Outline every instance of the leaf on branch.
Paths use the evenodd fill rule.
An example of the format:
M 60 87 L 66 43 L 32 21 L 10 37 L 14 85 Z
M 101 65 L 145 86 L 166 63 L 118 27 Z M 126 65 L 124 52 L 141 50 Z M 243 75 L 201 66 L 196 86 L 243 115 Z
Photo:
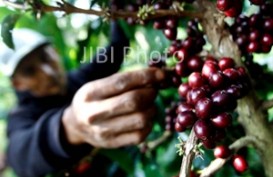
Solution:
M 176 12 L 180 12 L 184 11 L 185 2 L 184 4 L 184 2 L 180 3 L 176 1 L 174 1 L 172 5 L 172 7 Z
M 90 7 L 89 6 L 90 10 L 95 4 L 99 3 L 99 0 L 93 0 L 92 2 L 91 0 Z
M 174 146 L 177 148 L 177 152 L 179 156 L 182 156 L 184 153 L 185 145 L 186 141 L 185 143 L 181 138 L 182 137 L 178 137 L 179 143 Z
M 62 2 L 57 1 L 56 4 L 59 6 L 57 7 L 64 8 L 64 3 Z
M 142 20 L 144 20 L 148 18 L 149 16 L 150 15 L 155 13 L 153 6 L 145 5 L 143 5 L 139 10 L 137 16 Z
M 20 15 L 18 14 L 11 14 L 7 16 L 3 19 L 1 29 L 1 37 L 2 37 L 5 44 L 9 47 L 13 49 L 14 47 L 13 39 L 12 36 L 11 31 L 14 27 L 17 21 L 20 17 Z
M 104 13 L 103 14 L 102 18 L 103 22 L 109 22 L 111 17 L 110 9 L 107 7 L 103 6 L 102 8 Z

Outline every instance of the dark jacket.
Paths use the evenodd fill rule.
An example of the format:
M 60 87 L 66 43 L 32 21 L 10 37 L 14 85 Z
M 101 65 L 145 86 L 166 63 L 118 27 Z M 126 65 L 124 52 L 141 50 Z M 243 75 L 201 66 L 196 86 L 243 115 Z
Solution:
M 8 119 L 8 126 L 7 133 L 9 141 L 7 152 L 7 163 L 14 169 L 18 176 L 23 177 L 36 177 L 43 176 L 49 173 L 71 167 L 74 164 L 85 155 L 91 151 L 92 147 L 88 145 L 77 146 L 77 147 L 69 145 L 64 138 L 64 133 L 61 120 L 64 109 L 70 104 L 75 93 L 82 85 L 90 81 L 108 76 L 118 71 L 125 55 L 124 49 L 129 43 L 122 30 L 115 24 L 113 24 L 111 33 L 112 37 L 111 43 L 107 48 L 106 54 L 107 56 L 107 63 L 98 63 L 105 58 L 98 59 L 105 56 L 96 55 L 90 63 L 83 64 L 79 69 L 69 72 L 67 76 L 68 80 L 67 89 L 67 94 L 62 96 L 58 95 L 47 97 L 37 98 L 26 92 L 17 92 L 18 100 L 18 104 L 16 108 L 10 112 Z

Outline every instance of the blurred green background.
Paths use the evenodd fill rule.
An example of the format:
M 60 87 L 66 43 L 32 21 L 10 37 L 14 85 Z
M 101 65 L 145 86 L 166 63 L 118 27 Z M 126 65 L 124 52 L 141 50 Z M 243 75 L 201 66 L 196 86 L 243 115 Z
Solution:
M 59 12 L 44 14 L 38 20 L 32 12 L 22 12 L 6 7 L 0 1 L 0 23 L 7 15 L 20 14 L 19 19 L 14 27 L 19 28 L 25 27 L 34 29 L 42 33 L 50 38 L 60 54 L 63 58 L 63 62 L 67 70 L 78 67 L 80 63 L 85 57 L 84 48 L 90 49 L 94 49 L 99 46 L 106 46 L 109 40 L 109 24 L 103 22 L 99 17 L 77 14 L 65 15 Z M 116 151 L 108 153 L 109 157 L 114 159 L 122 166 L 126 167 L 132 163 L 135 167 L 129 169 L 130 176 L 145 177 L 170 177 L 177 174 L 180 168 L 180 157 L 177 155 L 175 146 L 178 142 L 177 138 L 178 134 L 176 133 L 167 141 L 150 153 L 144 154 L 139 154 L 136 159 L 127 158 L 125 153 L 123 159 L 115 155 Z M 121 71 L 131 70 L 147 66 L 147 62 L 151 55 L 151 51 L 163 51 L 170 45 L 170 41 L 166 39 L 161 31 L 152 29 L 152 23 L 149 23 L 144 26 L 130 26 L 121 19 L 120 23 L 130 40 L 131 49 L 124 62 Z M 0 73 L 0 154 L 4 154 L 7 142 L 5 133 L 6 125 L 6 119 L 8 112 L 16 103 L 16 99 L 10 85 L 9 80 Z M 258 155 L 253 148 L 243 148 L 241 153 L 246 155 L 250 166 L 249 170 L 243 174 L 237 174 L 228 162 L 215 176 L 220 177 L 235 177 L 239 176 L 250 177 L 263 177 L 264 175 L 260 160 Z M 171 100 L 177 99 L 177 94 L 175 89 L 168 89 L 160 92 L 157 102 L 159 109 L 153 132 L 149 137 L 150 140 L 160 136 L 164 130 L 164 108 L 168 106 Z M 260 87 L 258 87 L 257 92 L 262 99 L 268 99 L 273 98 L 273 81 L 264 79 L 260 81 Z M 263 54 L 255 55 L 255 61 L 264 67 L 266 72 L 271 74 L 273 69 L 273 50 L 270 54 L 262 55 Z M 197 170 L 203 168 L 208 165 L 213 158 L 212 150 L 206 150 L 203 159 L 197 158 L 194 163 Z M 95 9 L 100 7 L 96 4 L 109 3 L 106 0 L 102 1 L 70 0 L 69 2 L 79 7 L 83 8 L 93 6 Z M 180 26 L 178 32 L 178 38 L 183 39 L 186 37 L 185 26 L 187 19 L 180 21 Z M 7 167 L 2 173 L 2 177 L 15 177 L 11 169 Z M 241 134 L 240 126 L 235 121 L 234 126 L 239 127 L 238 130 L 230 130 L 230 136 L 237 136 Z M 246 4 L 244 13 L 249 14 L 256 10 L 256 8 Z M 273 109 L 269 111 L 269 120 L 273 120 Z M 186 137 L 184 132 L 179 136 Z M 124 159 L 133 161 L 132 162 L 124 161 Z M 205 48 L 210 49 L 209 44 Z M 48 0 L 44 2 L 52 2 Z

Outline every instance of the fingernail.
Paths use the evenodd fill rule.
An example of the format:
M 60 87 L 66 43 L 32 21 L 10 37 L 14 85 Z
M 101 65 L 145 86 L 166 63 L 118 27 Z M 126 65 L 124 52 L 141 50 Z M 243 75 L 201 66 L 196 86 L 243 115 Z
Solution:
M 164 78 L 164 74 L 162 70 L 157 70 L 155 76 L 156 74 L 156 78 L 159 80 L 162 80 Z

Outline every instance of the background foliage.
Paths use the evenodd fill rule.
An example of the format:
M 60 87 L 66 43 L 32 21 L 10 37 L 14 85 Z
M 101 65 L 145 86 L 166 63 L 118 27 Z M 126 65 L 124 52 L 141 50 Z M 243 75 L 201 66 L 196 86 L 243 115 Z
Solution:
M 9 23 L 13 26 L 12 21 L 6 19 L 7 16 L 16 14 L 18 18 L 14 28 L 22 28 L 22 27 L 34 29 L 42 33 L 50 38 L 60 54 L 63 56 L 63 62 L 67 70 L 77 68 L 84 56 L 84 48 L 90 49 L 94 49 L 99 46 L 105 46 L 109 40 L 109 23 L 103 23 L 101 19 L 94 16 L 80 15 L 78 14 L 64 15 L 60 13 L 53 13 L 43 14 L 38 20 L 32 12 L 20 12 L 2 5 L 0 8 L 0 21 Z M 173 134 L 168 140 L 154 150 L 145 154 L 141 153 L 136 149 L 134 152 L 134 160 L 129 155 L 120 150 L 103 151 L 102 153 L 116 161 L 122 167 L 128 172 L 129 176 L 148 177 L 170 177 L 178 174 L 180 167 L 181 159 L 176 152 L 175 144 L 178 144 L 177 134 Z M 152 28 L 152 22 L 143 26 L 129 26 L 124 21 L 120 21 L 122 26 L 130 40 L 130 44 L 132 49 L 125 59 L 122 69 L 122 71 L 145 67 L 152 51 L 163 51 L 170 45 L 170 41 L 165 38 L 161 31 Z M 16 100 L 7 78 L 0 74 L 0 147 L 1 153 L 4 153 L 6 145 L 5 129 L 7 112 L 16 102 Z M 248 171 L 243 174 L 237 174 L 231 166 L 227 164 L 217 173 L 216 177 L 221 177 L 225 176 L 232 177 L 242 176 L 247 177 L 263 177 L 264 175 L 259 157 L 253 148 L 245 148 L 240 151 L 246 155 L 250 167 Z M 157 102 L 159 109 L 158 114 L 155 120 L 155 124 L 152 132 L 148 139 L 152 140 L 162 135 L 164 131 L 164 110 L 172 101 L 177 99 L 177 94 L 175 89 L 168 89 L 160 92 Z M 273 98 L 273 83 L 268 80 L 261 80 L 258 92 L 261 98 L 268 99 Z M 271 49 L 271 53 L 266 55 L 255 55 L 255 61 L 264 66 L 264 67 L 269 74 L 273 71 L 273 52 Z M 212 150 L 205 150 L 203 158 L 197 158 L 194 162 L 195 167 L 198 171 L 208 165 L 211 160 L 214 159 Z M 69 0 L 69 2 L 83 8 L 92 6 L 97 7 L 97 4 L 109 4 L 107 0 L 101 1 L 95 0 L 90 2 L 83 0 Z M 180 20 L 180 27 L 178 33 L 178 38 L 186 38 L 185 25 L 188 19 Z M 229 130 L 230 137 L 240 136 L 243 132 L 241 127 L 235 122 L 236 129 Z M 244 10 L 247 15 L 251 11 L 255 11 L 255 8 L 246 3 Z M 4 177 L 15 176 L 8 167 L 4 172 Z M 269 120 L 273 120 L 273 110 L 269 110 Z M 186 138 L 186 132 L 179 135 Z M 234 141 L 231 137 L 230 142 Z M 45 1 L 51 3 L 51 0 Z M 209 44 L 206 48 L 210 48 Z

